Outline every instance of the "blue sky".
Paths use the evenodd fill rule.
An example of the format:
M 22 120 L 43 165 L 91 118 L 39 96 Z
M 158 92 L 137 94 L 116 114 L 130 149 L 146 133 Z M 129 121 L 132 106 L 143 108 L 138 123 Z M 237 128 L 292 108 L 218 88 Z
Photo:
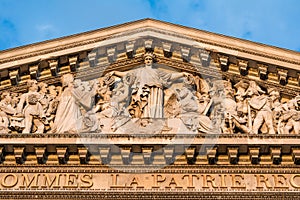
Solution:
M 114 25 L 145 18 L 152 18 L 222 34 L 289 49 L 300 52 L 300 0 L 187 0 L 111 0 L 107 1 L 97 0 L 0 0 L 0 50 L 11 48 L 46 40 L 78 33 Z

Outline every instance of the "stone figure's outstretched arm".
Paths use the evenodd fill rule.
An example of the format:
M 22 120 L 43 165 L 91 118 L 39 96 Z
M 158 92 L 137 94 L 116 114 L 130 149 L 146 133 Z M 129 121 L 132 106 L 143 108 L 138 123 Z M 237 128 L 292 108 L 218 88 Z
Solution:
M 113 71 L 108 73 L 110 74 L 108 75 L 112 76 L 115 75 L 115 76 L 123 78 L 121 77 L 124 77 L 127 73 L 127 72 Z
M 189 75 L 190 74 L 186 72 L 183 72 L 179 73 L 172 73 L 170 80 L 173 81 L 174 81 L 181 78 L 185 77 Z

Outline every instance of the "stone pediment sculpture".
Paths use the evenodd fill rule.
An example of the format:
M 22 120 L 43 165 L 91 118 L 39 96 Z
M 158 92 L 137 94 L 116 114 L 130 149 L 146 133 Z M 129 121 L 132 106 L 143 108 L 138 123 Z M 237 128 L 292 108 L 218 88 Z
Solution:
M 222 198 L 235 199 L 242 197 L 246 199 L 285 198 L 298 199 L 300 187 L 300 142 L 299 138 L 300 110 L 300 53 L 158 21 L 146 19 L 125 24 L 21 47 L 0 52 L 0 198 L 58 199 L 126 199 L 130 198 L 161 199 L 194 199 L 205 198 L 218 199 Z
M 1 112 L 2 120 L 1 129 L 3 133 L 77 133 L 82 132 L 139 134 L 144 133 L 150 134 L 159 133 L 185 133 L 189 132 L 211 134 L 299 134 L 300 97 L 298 96 L 284 103 L 280 101 L 280 92 L 275 88 L 261 88 L 256 82 L 242 80 L 235 83 L 229 80 L 221 80 L 203 79 L 200 74 L 170 70 L 159 67 L 154 63 L 155 55 L 152 51 L 146 51 L 143 55 L 144 64 L 126 71 L 111 71 L 95 79 L 84 81 L 75 78 L 70 72 L 62 76 L 60 83 L 55 86 L 33 80 L 27 81 L 27 93 L 2 93 Z M 13 102 L 13 98 L 18 100 L 17 104 Z
M 265 47 L 273 55 L 265 55 L 260 46 L 256 44 L 247 44 L 243 46 L 233 40 L 225 40 L 222 36 L 216 35 L 210 40 L 211 33 L 200 32 L 198 37 L 191 29 L 188 36 L 184 34 L 185 27 L 177 30 L 174 34 L 168 26 L 162 27 L 158 21 L 148 20 L 151 26 L 146 26 L 142 23 L 136 22 L 140 29 L 128 24 L 127 31 L 121 34 L 122 26 L 113 30 L 114 37 L 107 36 L 105 41 L 100 40 L 101 30 L 91 34 L 84 40 L 76 36 L 64 40 L 67 51 L 49 43 L 38 45 L 44 51 L 19 56 L 23 51 L 14 50 L 16 57 L 8 58 L 5 52 L 0 56 L 1 78 L 1 117 L 1 133 L 59 133 L 113 133 L 117 134 L 130 133 L 163 133 L 230 134 L 299 134 L 299 91 L 296 66 L 298 61 L 294 57 L 279 50 L 275 51 L 270 47 Z M 18 66 L 8 70 L 6 68 L 14 59 L 18 61 Z M 276 65 L 276 70 L 272 69 L 271 64 Z M 198 40 L 190 39 L 197 36 Z

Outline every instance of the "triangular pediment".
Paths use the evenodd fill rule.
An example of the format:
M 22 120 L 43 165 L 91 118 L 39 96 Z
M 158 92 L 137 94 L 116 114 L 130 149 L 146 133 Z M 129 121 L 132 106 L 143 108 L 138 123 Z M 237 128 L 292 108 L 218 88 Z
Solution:
M 252 80 L 266 91 L 270 88 L 277 88 L 281 95 L 282 101 L 286 102 L 299 94 L 299 75 L 300 53 L 226 36 L 155 20 L 151 19 L 145 19 L 88 32 L 7 50 L 0 52 L 0 72 L 1 80 L 0 89 L 18 92 L 26 92 L 28 80 L 35 80 L 49 84 L 60 85 L 62 76 L 70 73 L 78 79 L 84 81 L 89 81 L 100 78 L 113 71 L 130 72 L 144 64 L 143 56 L 148 52 L 153 52 L 156 61 L 155 66 L 163 71 L 167 68 L 174 72 L 183 72 L 209 80 L 210 84 L 215 80 L 230 80 L 233 86 L 243 80 L 249 84 Z
M 261 95 L 265 96 L 272 87 L 277 89 L 283 104 L 290 101 L 299 94 L 299 63 L 300 53 L 239 39 L 150 19 L 142 20 L 79 34 L 3 51 L 0 54 L 0 70 L 1 82 L 0 89 L 22 93 L 28 92 L 28 82 L 33 81 L 64 88 L 63 77 L 69 75 L 79 81 L 83 86 L 95 80 L 99 87 L 108 87 L 110 98 L 112 93 L 117 93 L 118 84 L 123 83 L 127 78 L 134 79 L 129 87 L 128 100 L 132 103 L 124 103 L 128 112 L 135 110 L 129 107 L 134 105 L 135 97 L 131 96 L 136 91 L 140 96 L 144 91 L 146 100 L 150 92 L 152 84 L 162 89 L 161 110 L 157 116 L 150 114 L 145 117 L 163 118 L 166 114 L 173 119 L 176 115 L 171 104 L 181 105 L 183 99 L 188 107 L 188 100 L 184 98 L 190 94 L 180 94 L 185 97 L 177 97 L 176 91 L 188 87 L 192 96 L 189 103 L 199 102 L 206 98 L 204 107 L 201 112 L 204 113 L 204 124 L 213 121 L 211 115 L 214 109 L 213 95 L 212 91 L 221 89 L 231 97 L 234 103 L 237 102 L 236 95 L 244 92 L 243 101 L 246 97 L 246 91 L 252 87 L 258 87 Z M 154 59 L 153 70 L 143 72 L 146 53 L 151 53 Z M 145 111 L 142 104 L 147 105 L 147 99 L 144 103 L 139 95 L 138 100 L 142 102 L 140 106 L 139 114 L 130 114 L 131 117 L 140 118 Z M 238 130 L 244 132 L 251 132 L 253 121 Z M 81 101 L 81 109 L 85 109 L 86 104 L 91 103 L 91 99 Z M 100 98 L 109 98 L 96 93 L 94 95 L 96 101 L 95 108 Z M 100 82 L 111 80 L 110 86 L 97 82 L 98 78 Z M 78 90 L 77 98 L 86 98 Z M 144 84 L 149 91 L 145 91 L 140 84 Z M 114 71 L 122 75 L 123 76 L 115 76 Z M 236 120 L 253 120 L 249 118 Z M 231 106 L 229 98 L 227 103 Z M 194 126 L 192 130 L 198 130 Z M 167 81 L 169 85 L 166 89 Z M 168 109 L 171 113 L 166 113 Z
M 43 79 L 42 71 L 50 66 L 49 62 L 59 59 L 57 69 L 65 65 L 72 65 L 84 60 L 97 60 L 97 65 L 112 65 L 118 62 L 125 61 L 125 58 L 135 59 L 141 55 L 146 47 L 154 49 L 156 54 L 163 59 L 168 58 L 170 63 L 183 61 L 189 61 L 185 64 L 202 65 L 214 65 L 225 71 L 235 74 L 250 75 L 245 77 L 251 79 L 258 79 L 265 74 L 270 75 L 271 82 L 277 83 L 276 79 L 280 79 L 284 76 L 289 87 L 299 86 L 299 77 L 300 53 L 226 36 L 186 27 L 151 19 L 146 19 L 114 26 L 97 30 L 56 39 L 7 50 L 0 52 L 0 58 L 1 88 L 11 85 L 9 81 L 2 81 L 8 79 L 12 79 L 17 74 L 21 80 L 26 78 L 20 78 L 24 74 L 34 73 L 34 68 L 38 67 L 37 71 L 41 74 L 40 78 Z M 56 64 L 51 64 L 52 70 Z M 174 64 L 181 68 L 180 64 Z
M 177 199 L 220 198 L 225 196 L 234 199 L 239 195 L 246 199 L 262 197 L 279 198 L 283 196 L 297 198 L 300 186 L 299 172 L 300 154 L 299 126 L 300 122 L 300 53 L 288 50 L 151 19 L 145 19 L 7 50 L 0 51 L 0 196 L 18 198 L 24 193 L 24 198 L 80 198 L 119 199 L 138 198 Z

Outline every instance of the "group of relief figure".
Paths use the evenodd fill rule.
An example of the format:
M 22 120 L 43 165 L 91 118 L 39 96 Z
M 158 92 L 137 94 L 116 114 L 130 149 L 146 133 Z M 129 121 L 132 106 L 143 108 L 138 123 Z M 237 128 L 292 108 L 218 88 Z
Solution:
M 205 80 L 199 76 L 184 72 L 167 71 L 154 66 L 153 62 L 155 55 L 147 51 L 144 55 L 144 66 L 126 72 L 114 71 L 108 73 L 96 80 L 88 81 L 83 81 L 74 78 L 73 74 L 64 74 L 61 79 L 61 85 L 55 86 L 32 80 L 27 81 L 28 92 L 23 94 L 3 91 L 1 95 L 0 108 L 0 133 L 67 133 L 90 132 L 102 132 L 106 125 L 105 120 L 110 119 L 110 132 L 116 132 L 120 127 L 132 126 L 133 121 L 137 132 L 146 127 L 150 127 L 149 131 L 160 123 L 162 131 L 173 131 L 168 125 L 167 121 L 173 119 L 179 120 L 189 131 L 205 133 L 220 133 L 231 134 L 235 133 L 256 134 L 299 134 L 300 126 L 300 95 L 286 102 L 281 102 L 279 91 L 275 88 L 268 88 L 264 90 L 254 81 L 241 81 L 235 84 L 227 80 L 215 80 L 209 79 Z

